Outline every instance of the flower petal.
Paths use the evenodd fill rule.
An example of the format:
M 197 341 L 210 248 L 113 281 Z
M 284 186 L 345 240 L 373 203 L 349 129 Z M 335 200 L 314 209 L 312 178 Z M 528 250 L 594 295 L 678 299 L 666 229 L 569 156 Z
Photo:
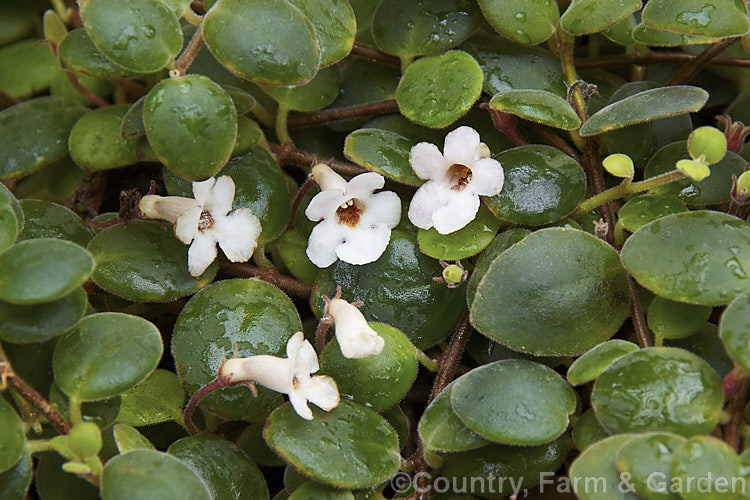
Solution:
M 365 225 L 372 225 L 383 224 L 392 229 L 398 225 L 401 217 L 401 201 L 397 194 L 391 191 L 384 191 L 373 194 L 366 201 L 365 210 L 360 219 L 360 224 Z
M 320 163 L 313 166 L 311 173 L 314 181 L 320 188 L 323 191 L 331 189 L 337 189 L 344 190 L 347 182 L 344 178 L 337 173 L 329 166 L 323 163 Z
M 244 262 L 249 260 L 257 246 L 258 238 L 261 232 L 261 224 L 259 220 L 252 212 L 249 208 L 241 208 L 234 211 L 228 216 L 215 219 L 215 222 L 218 226 L 218 242 L 220 247 L 229 260 L 233 262 Z
M 313 197 L 305 211 L 305 215 L 312 221 L 319 221 L 329 217 L 333 217 L 340 205 L 347 201 L 347 197 L 343 190 L 337 189 L 328 189 L 320 192 Z
M 355 198 L 366 198 L 372 195 L 375 190 L 380 189 L 386 184 L 383 176 L 375 172 L 367 172 L 353 177 L 347 184 L 345 189 L 346 195 L 348 199 Z
M 480 146 L 480 136 L 473 128 L 466 126 L 461 126 L 446 135 L 444 146 L 444 156 L 448 166 L 457 163 L 469 166 L 474 161 L 476 149 Z
M 185 244 L 189 244 L 198 234 L 198 226 L 201 214 L 203 209 L 199 204 L 189 209 L 175 220 L 174 231 L 177 238 Z
M 317 406 L 326 411 L 330 411 L 338 405 L 340 401 L 340 395 L 336 383 L 332 377 L 324 376 L 314 376 L 309 381 L 304 384 L 304 390 L 306 399 Z
M 475 218 L 480 205 L 480 201 L 478 196 L 464 190 L 460 192 L 454 192 L 450 197 L 446 198 L 447 203 L 435 211 L 432 216 L 434 226 L 440 234 L 448 234 L 456 231 L 464 227 Z
M 411 148 L 409 159 L 410 164 L 417 176 L 423 179 L 438 179 L 444 176 L 448 166 L 443 156 L 440 152 L 436 145 L 425 142 L 420 142 Z
M 194 197 L 199 203 L 204 204 L 211 196 L 211 190 L 216 182 L 216 178 L 211 177 L 203 181 L 197 182 L 193 182 L 192 186 Z
M 189 273 L 194 277 L 202 275 L 209 266 L 215 259 L 217 254 L 216 241 L 211 235 L 197 234 L 190 247 L 188 253 L 188 265 Z
M 300 388 L 301 389 L 294 390 L 289 393 L 289 399 L 292 406 L 296 413 L 301 417 L 307 420 L 313 420 L 313 415 L 311 410 L 307 404 L 307 399 L 305 394 L 304 389 Z
M 347 228 L 338 224 L 334 219 L 329 219 L 320 223 L 314 227 L 309 238 L 306 253 L 311 262 L 321 269 L 329 266 L 337 260 L 336 251 L 336 247 L 344 241 Z
M 474 162 L 471 166 L 472 175 L 470 183 L 464 189 L 478 195 L 489 196 L 493 196 L 499 193 L 502 189 L 504 181 L 504 171 L 501 164 L 496 160 L 489 158 L 484 158 Z
M 416 226 L 423 229 L 428 229 L 433 226 L 433 214 L 436 210 L 445 205 L 446 192 L 449 190 L 438 181 L 431 180 L 421 186 L 413 196 L 408 209 L 408 219 Z
M 370 327 L 362 313 L 353 305 L 341 299 L 333 299 L 328 307 L 328 313 L 333 317 L 336 337 L 344 357 L 352 359 L 358 359 L 381 353 L 384 346 L 384 339 L 378 335 L 376 331 Z
M 226 175 L 218 178 L 211 190 L 209 198 L 204 203 L 204 209 L 211 211 L 213 216 L 220 215 L 225 215 L 231 211 L 235 194 L 235 185 L 232 178 Z
M 391 229 L 384 224 L 379 224 L 375 226 L 364 226 L 360 224 L 360 226 L 347 234 L 343 242 L 336 247 L 336 254 L 338 258 L 350 264 L 361 265 L 373 262 L 379 259 L 387 247 L 390 239 Z
M 319 370 L 319 366 L 317 354 L 309 341 L 305 340 L 301 332 L 297 332 L 290 340 L 287 347 L 287 354 L 288 358 L 293 360 L 293 370 L 295 375 L 300 375 L 304 377 L 309 377 L 311 373 L 315 373 Z M 299 342 L 299 338 L 295 339 L 299 333 L 303 341 Z M 293 353 L 289 353 L 291 349 L 296 349 Z M 295 343 L 291 344 L 294 339 Z

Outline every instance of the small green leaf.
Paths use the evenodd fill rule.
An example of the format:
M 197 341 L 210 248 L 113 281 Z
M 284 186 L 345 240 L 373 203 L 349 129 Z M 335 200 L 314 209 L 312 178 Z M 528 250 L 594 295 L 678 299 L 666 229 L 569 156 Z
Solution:
M 347 0 L 288 0 L 302 11 L 311 23 L 320 46 L 320 67 L 329 66 L 345 57 L 351 50 L 355 39 L 356 23 L 354 11 Z
M 598 421 L 592 408 L 589 408 L 576 420 L 571 436 L 577 448 L 581 451 L 583 451 L 593 444 L 609 436 L 607 432 Z
M 620 45 L 627 47 L 635 45 L 633 33 L 636 25 L 635 16 L 631 14 L 615 24 L 601 31 L 601 34 L 611 41 Z
M 0 301 L 0 340 L 17 343 L 40 342 L 61 334 L 73 326 L 83 315 L 88 304 L 87 295 L 82 288 L 77 288 L 69 294 L 55 301 L 40 304 L 18 305 Z
M 56 59 L 49 46 L 38 39 L 30 39 L 0 48 L 0 89 L 16 99 L 23 99 L 40 92 L 49 87 L 59 67 Z
M 113 426 L 112 431 L 115 443 L 120 454 L 139 449 L 156 450 L 153 444 L 135 428 L 125 424 L 119 423 Z
M 605 0 L 573 0 L 560 19 L 562 29 L 577 36 L 599 32 L 615 24 L 640 8 L 642 4 L 641 0 L 624 0 L 616 2 L 612 2 Z
M 747 327 L 750 322 L 750 292 L 745 292 L 737 297 L 724 311 L 722 315 L 719 327 L 721 338 L 726 349 L 734 361 L 746 370 L 750 369 L 750 347 L 747 340 Z
M 86 169 L 95 171 L 116 168 L 133 164 L 137 162 L 135 138 L 123 138 L 120 131 L 123 118 L 130 108 L 128 104 L 118 104 L 92 110 L 79 119 L 73 127 L 71 131 L 68 144 L 71 157 L 78 165 Z
M 436 259 L 449 260 L 458 260 L 473 256 L 482 251 L 494 237 L 500 226 L 500 221 L 485 206 L 481 205 L 476 217 L 463 228 L 450 234 L 442 235 L 434 228 L 418 230 L 418 241 L 420 250 L 427 255 Z
M 687 45 L 708 44 L 721 41 L 722 37 L 710 37 L 698 35 L 692 35 L 659 29 L 642 23 L 637 25 L 633 31 L 633 39 L 637 42 L 652 46 L 663 47 L 671 47 Z
M 486 19 L 499 34 L 517 43 L 525 45 L 537 45 L 548 39 L 555 31 L 559 18 L 559 10 L 557 2 L 544 0 L 524 0 L 516 1 L 511 8 L 502 0 L 477 0 Z
M 288 402 L 272 413 L 268 419 L 264 432 L 264 437 L 270 446 L 285 460 L 305 475 L 317 481 L 341 488 L 363 488 L 384 482 L 398 470 L 400 463 L 397 434 L 384 419 L 368 408 L 343 399 L 338 406 L 329 412 L 313 407 L 314 419 L 304 420 L 296 414 Z M 357 436 L 353 440 L 348 436 Z
M 709 318 L 712 312 L 712 307 L 677 302 L 657 296 L 652 301 L 648 308 L 647 315 L 648 328 L 659 338 L 683 338 L 691 335 L 701 329 Z
M 85 247 L 92 238 L 92 234 L 88 226 L 83 222 L 79 216 L 69 209 L 61 205 L 45 200 L 24 199 L 19 203 L 24 212 L 24 226 L 18 237 L 19 241 L 36 238 L 56 238 L 69 241 Z
M 0 398 L 0 436 L 3 444 L 0 448 L 0 472 L 7 471 L 17 464 L 22 458 L 24 454 L 25 440 L 25 434 L 22 421 L 14 409 L 4 398 Z
M 308 239 L 299 228 L 293 228 L 292 230 L 286 231 L 279 241 L 278 249 L 280 257 L 285 265 L 295 277 L 306 283 L 314 283 L 316 279 L 320 269 L 311 262 L 306 254 Z
M 642 19 L 644 24 L 656 28 L 678 33 L 715 37 L 722 37 L 737 36 L 746 34 L 750 28 L 747 9 L 743 2 L 732 0 L 713 0 L 709 3 L 702 0 L 662 0 L 647 3 L 642 12 Z
M 348 135 L 345 142 L 344 153 L 348 159 L 354 162 L 391 179 L 418 187 L 425 181 L 416 176 L 409 162 L 410 149 L 418 142 L 389 131 L 373 128 L 361 128 Z
M 181 421 L 183 406 L 185 399 L 185 393 L 176 374 L 167 370 L 157 369 L 144 381 L 121 395 L 121 401 L 120 410 L 117 419 L 125 424 L 136 426 L 150 425 L 171 420 Z
M 652 221 L 665 216 L 688 211 L 687 207 L 683 201 L 672 195 L 648 194 L 633 198 L 624 204 L 618 213 L 618 222 L 628 231 L 633 232 Z
M 572 365 L 568 368 L 567 377 L 568 381 L 573 385 L 580 385 L 594 380 L 610 365 L 615 361 L 625 355 L 638 350 L 638 346 L 630 342 L 617 339 L 613 339 L 598 345 L 593 348 L 574 361 Z
M 0 183 L 0 252 L 11 246 L 16 240 L 24 225 L 24 215 L 19 203 L 13 194 L 4 184 Z
M 440 55 L 423 57 L 411 64 L 406 70 L 398 86 L 396 98 L 401 113 L 410 120 L 430 128 L 443 128 L 452 124 L 468 111 L 480 95 L 482 90 L 483 74 L 479 64 L 467 53 L 460 51 L 450 51 Z
M 83 401 L 94 401 L 115 396 L 135 386 L 146 378 L 156 367 L 163 352 L 162 340 L 158 329 L 150 322 L 140 317 L 119 313 L 100 313 L 87 316 L 78 322 L 76 326 L 59 340 L 54 354 L 53 367 L 56 382 L 68 396 L 73 396 Z
M 146 131 L 143 122 L 143 107 L 146 96 L 142 96 L 132 104 L 122 117 L 120 128 L 120 134 L 122 138 L 141 136 L 145 135 Z
M 628 482 L 633 485 L 636 493 L 648 500 L 677 500 L 679 497 L 669 489 L 670 471 L 674 453 L 688 441 L 684 437 L 670 433 L 644 433 L 633 438 L 621 448 L 617 461 L 617 468 L 624 474 L 630 474 Z
M 566 130 L 573 130 L 581 126 L 581 121 L 572 106 L 564 99 L 552 93 L 542 90 L 534 90 L 520 89 L 502 91 L 495 95 L 489 103 L 492 108 L 523 118 L 523 119 Z
M 634 436 L 633 434 L 618 434 L 601 440 L 589 446 L 576 458 L 570 466 L 568 474 L 577 498 L 581 500 L 640 500 L 638 496 L 631 492 L 618 489 L 623 487 L 623 479 L 616 465 L 617 458 L 620 451 Z M 589 486 L 587 487 L 587 477 Z
M 678 484 L 686 484 L 691 479 L 697 484 L 703 485 L 699 492 L 698 488 L 686 489 L 680 493 L 680 497 L 685 500 L 704 500 L 708 498 L 712 500 L 731 500 L 737 498 L 737 494 L 745 494 L 745 469 L 736 453 L 727 443 L 710 436 L 694 436 L 674 452 L 671 468 L 672 479 Z M 737 478 L 743 478 L 742 483 L 737 483 Z
M 29 453 L 24 453 L 23 457 L 11 468 L 4 472 L 0 473 L 0 491 L 2 491 L 6 500 L 23 500 L 27 497 L 27 493 L 34 474 L 34 464 Z
M 281 105 L 290 110 L 303 111 L 314 111 L 327 106 L 333 102 L 340 93 L 341 77 L 339 68 L 337 66 L 323 69 L 309 82 L 300 86 L 286 87 L 279 87 L 267 86 L 262 89 Z
M 78 28 L 67 33 L 58 46 L 58 58 L 62 67 L 94 77 L 105 78 L 126 78 L 139 74 L 137 73 L 117 64 L 106 56 L 96 47 L 87 33 L 83 28 Z
M 263 423 L 249 424 L 244 430 L 236 442 L 237 446 L 247 453 L 250 458 L 257 464 L 261 466 L 272 467 L 281 467 L 285 465 L 284 461 L 270 449 L 264 440 L 262 435 L 263 429 Z

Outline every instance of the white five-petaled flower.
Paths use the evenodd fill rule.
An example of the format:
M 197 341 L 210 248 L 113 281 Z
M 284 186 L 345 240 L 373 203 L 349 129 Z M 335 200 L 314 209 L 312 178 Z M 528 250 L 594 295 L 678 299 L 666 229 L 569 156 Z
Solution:
M 314 227 L 310 236 L 306 252 L 311 261 L 320 268 L 328 267 L 338 259 L 353 264 L 360 265 L 373 262 L 381 256 L 389 243 L 391 231 L 399 222 L 401 213 L 401 203 L 399 197 L 392 191 L 373 192 L 384 186 L 384 178 L 380 174 L 369 172 L 355 176 L 348 182 L 326 165 L 318 164 L 312 168 L 313 178 L 322 190 L 311 201 L 304 214 L 312 221 L 322 221 Z
M 504 174 L 501 164 L 490 157 L 490 152 L 486 145 L 480 141 L 480 136 L 472 127 L 462 126 L 447 134 L 442 155 L 434 144 L 423 142 L 412 147 L 410 154 L 410 163 L 417 176 L 428 181 L 417 190 L 413 197 L 408 210 L 409 220 L 419 228 L 428 229 L 434 226 L 440 234 L 447 234 L 459 230 L 475 218 L 480 204 L 479 196 L 494 196 L 502 190 Z
M 289 340 L 286 348 L 287 358 L 265 355 L 259 355 L 242 358 L 235 358 L 225 361 L 219 371 L 219 377 L 228 377 L 229 382 L 253 381 L 277 392 L 287 394 L 294 409 L 301 417 L 311 421 L 313 414 L 307 403 L 312 403 L 326 411 L 330 411 L 340 403 L 340 397 L 336 383 L 330 376 L 321 375 L 310 376 L 319 370 L 318 358 L 312 346 L 304 337 L 302 332 L 297 332 Z
M 232 211 L 235 189 L 232 177 L 222 176 L 217 179 L 211 178 L 201 182 L 193 182 L 192 186 L 195 199 L 179 197 L 164 197 L 153 195 L 144 196 L 139 203 L 139 210 L 148 218 L 163 219 L 173 223 L 176 237 L 186 244 L 190 244 L 188 255 L 188 266 L 191 276 L 201 276 L 217 256 L 217 243 L 231 262 L 243 262 L 249 260 L 255 250 L 261 230 L 261 223 L 249 208 L 240 208 Z
M 358 359 L 382 353 L 384 345 L 384 339 L 377 334 L 369 325 L 363 315 L 356 306 L 340 298 L 340 287 L 334 299 L 325 298 L 326 302 L 325 314 L 333 320 L 336 338 L 343 356 L 352 359 Z

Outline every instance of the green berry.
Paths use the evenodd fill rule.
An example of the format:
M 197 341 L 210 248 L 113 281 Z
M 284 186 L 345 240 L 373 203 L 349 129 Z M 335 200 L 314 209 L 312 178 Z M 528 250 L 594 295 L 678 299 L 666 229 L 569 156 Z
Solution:
M 443 270 L 442 275 L 446 283 L 450 284 L 454 284 L 461 283 L 463 280 L 464 270 L 456 264 L 453 264 L 448 266 Z
M 634 175 L 634 165 L 632 159 L 627 155 L 618 153 L 607 156 L 603 161 L 604 168 L 613 176 L 621 178 L 632 178 Z
M 100 450 L 102 446 L 102 438 L 100 428 L 95 424 L 91 422 L 83 422 L 74 426 L 68 434 L 68 447 L 75 456 L 82 459 L 96 455 Z
M 706 164 L 691 160 L 681 160 L 676 163 L 676 168 L 688 177 L 695 181 L 701 181 L 710 175 L 710 169 Z
M 687 139 L 688 151 L 692 159 L 697 160 L 702 154 L 708 164 L 713 164 L 718 162 L 725 156 L 727 149 L 727 140 L 725 134 L 716 128 L 708 126 L 704 126 L 694 130 Z
M 738 177 L 736 189 L 738 194 L 743 194 L 744 190 L 744 197 L 750 197 L 750 171 L 745 171 Z

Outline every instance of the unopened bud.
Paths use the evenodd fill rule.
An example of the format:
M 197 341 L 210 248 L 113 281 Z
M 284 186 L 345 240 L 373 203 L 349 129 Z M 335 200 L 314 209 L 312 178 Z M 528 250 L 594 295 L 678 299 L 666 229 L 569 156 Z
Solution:
M 627 155 L 618 153 L 607 156 L 603 161 L 604 168 L 613 176 L 621 178 L 632 178 L 634 175 L 634 165 L 632 159 Z
M 83 422 L 74 426 L 67 435 L 68 441 L 68 446 L 71 452 L 78 458 L 83 459 L 96 455 L 101 450 L 102 444 L 102 437 L 100 428 L 94 422 Z
M 727 138 L 723 132 L 714 127 L 705 126 L 694 130 L 690 135 L 687 142 L 688 151 L 692 159 L 696 160 L 702 155 L 707 163 L 712 164 L 719 162 L 724 158 L 727 150 Z
M 451 284 L 457 284 L 462 282 L 464 278 L 465 272 L 461 267 L 455 264 L 451 264 L 444 268 L 442 272 L 442 276 L 446 283 Z

